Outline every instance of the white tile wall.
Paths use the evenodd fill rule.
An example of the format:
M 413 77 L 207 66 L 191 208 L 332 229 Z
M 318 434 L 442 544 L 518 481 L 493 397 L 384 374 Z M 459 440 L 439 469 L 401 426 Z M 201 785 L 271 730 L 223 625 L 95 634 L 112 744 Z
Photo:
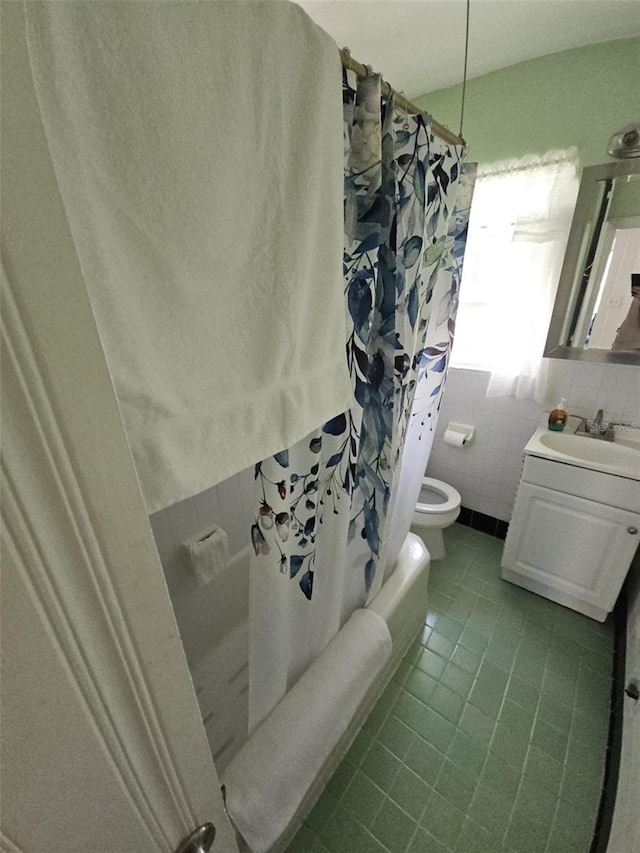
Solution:
M 482 371 L 451 368 L 442 403 L 433 447 L 427 468 L 428 475 L 449 483 L 460 492 L 464 506 L 504 520 L 510 519 L 521 470 L 524 446 L 542 419 L 564 396 L 570 413 L 586 417 L 592 416 L 598 408 L 603 408 L 606 420 L 640 424 L 640 368 L 635 366 L 607 365 L 550 360 L 548 391 L 544 405 L 510 398 L 486 398 L 489 373 Z M 450 421 L 476 425 L 475 441 L 468 447 L 458 448 L 445 445 L 441 437 Z
M 548 392 L 546 402 L 548 408 L 553 407 L 561 396 L 567 396 L 569 411 L 584 417 L 593 415 L 597 409 L 604 408 L 605 420 L 640 423 L 640 367 L 620 365 L 605 365 L 552 360 Z
M 248 623 L 244 622 L 226 634 L 221 643 L 198 660 L 191 673 L 211 750 L 218 772 L 222 772 L 238 750 L 246 742 L 248 735 L 248 696 L 249 684 L 248 661 Z
M 202 656 L 236 625 L 248 616 L 248 573 L 250 538 L 250 529 L 254 513 L 252 503 L 253 469 L 247 469 L 228 480 L 191 498 L 176 503 L 150 516 L 150 521 L 189 663 Z M 190 569 L 183 544 L 186 539 L 205 530 L 213 524 L 219 525 L 226 531 L 229 542 L 230 565 L 228 570 L 205 585 L 199 585 Z
M 247 738 L 248 708 L 248 628 L 250 529 L 254 515 L 253 496 L 253 472 L 251 468 L 191 498 L 177 503 L 149 517 L 159 553 L 210 745 L 220 771 Z M 230 558 L 227 570 L 205 585 L 198 584 L 189 566 L 183 544 L 186 539 L 205 530 L 213 524 L 223 527 L 228 534 Z

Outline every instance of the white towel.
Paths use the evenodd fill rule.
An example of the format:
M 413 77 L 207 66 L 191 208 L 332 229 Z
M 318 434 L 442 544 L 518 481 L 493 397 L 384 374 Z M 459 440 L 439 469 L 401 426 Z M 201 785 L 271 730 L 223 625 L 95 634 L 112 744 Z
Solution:
M 282 835 L 324 763 L 346 731 L 369 689 L 386 664 L 391 653 L 392 641 L 384 619 L 372 610 L 356 610 L 325 650 L 254 732 L 249 740 L 233 759 L 224 774 L 227 810 L 234 824 L 254 853 L 267 853 Z
M 55 171 L 112 375 L 149 513 L 200 491 L 292 444 L 351 404 L 351 395 L 345 356 L 345 315 L 342 273 L 343 215 L 341 66 L 336 45 L 297 5 L 286 2 L 26 2 L 25 6 L 30 56 L 36 91 Z
M 190 565 L 199 584 L 207 584 L 217 575 L 225 571 L 228 566 L 229 557 L 228 538 L 226 532 L 218 526 L 214 526 L 213 528 L 203 532 L 185 541 L 184 546 L 188 553 Z

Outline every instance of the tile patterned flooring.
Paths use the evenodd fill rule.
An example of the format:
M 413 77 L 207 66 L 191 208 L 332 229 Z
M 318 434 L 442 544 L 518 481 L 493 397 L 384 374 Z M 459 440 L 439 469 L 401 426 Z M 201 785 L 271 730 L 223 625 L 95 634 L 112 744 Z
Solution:
M 445 533 L 448 557 L 431 565 L 429 610 L 425 626 L 290 847 L 289 853 L 570 853 L 588 853 L 599 802 L 607 740 L 613 637 L 611 619 L 603 625 L 499 579 L 503 541 L 455 523 Z

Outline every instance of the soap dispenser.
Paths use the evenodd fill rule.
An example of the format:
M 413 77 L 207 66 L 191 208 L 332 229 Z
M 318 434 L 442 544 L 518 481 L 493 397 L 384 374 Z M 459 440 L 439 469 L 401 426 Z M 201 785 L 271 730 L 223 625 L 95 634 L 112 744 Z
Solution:
M 550 413 L 548 421 L 548 426 L 549 430 L 558 431 L 564 430 L 568 419 L 568 414 L 566 410 L 566 398 L 562 397 L 557 407 L 553 409 Z

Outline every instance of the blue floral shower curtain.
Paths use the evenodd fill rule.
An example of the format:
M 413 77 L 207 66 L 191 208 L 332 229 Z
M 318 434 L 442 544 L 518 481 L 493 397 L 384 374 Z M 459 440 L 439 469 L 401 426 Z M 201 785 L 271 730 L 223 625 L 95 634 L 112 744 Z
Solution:
M 432 447 L 453 344 L 469 218 L 476 176 L 476 164 L 464 164 L 457 189 L 455 212 L 450 223 L 443 255 L 427 305 L 427 323 L 425 340 L 415 359 L 418 371 L 418 378 L 400 462 L 396 469 L 388 520 L 389 535 L 386 541 L 383 565 L 385 578 L 390 574 L 397 554 L 409 529 Z
M 433 135 L 427 115 L 408 115 L 381 100 L 381 78 L 376 74 L 357 82 L 354 73 L 345 71 L 343 85 L 345 160 L 345 227 L 344 276 L 347 329 L 346 353 L 353 386 L 353 405 L 293 447 L 255 465 L 258 508 L 251 533 L 255 556 L 252 561 L 250 600 L 250 730 L 258 724 L 332 638 L 355 608 L 363 606 L 381 586 L 385 565 L 396 559 L 390 552 L 390 507 L 398 504 L 394 490 L 419 377 L 429 372 L 430 354 L 424 350 L 433 293 L 445 255 L 451 255 L 455 203 L 464 159 L 464 149 L 441 142 Z M 431 362 L 431 371 L 443 373 L 441 364 Z

